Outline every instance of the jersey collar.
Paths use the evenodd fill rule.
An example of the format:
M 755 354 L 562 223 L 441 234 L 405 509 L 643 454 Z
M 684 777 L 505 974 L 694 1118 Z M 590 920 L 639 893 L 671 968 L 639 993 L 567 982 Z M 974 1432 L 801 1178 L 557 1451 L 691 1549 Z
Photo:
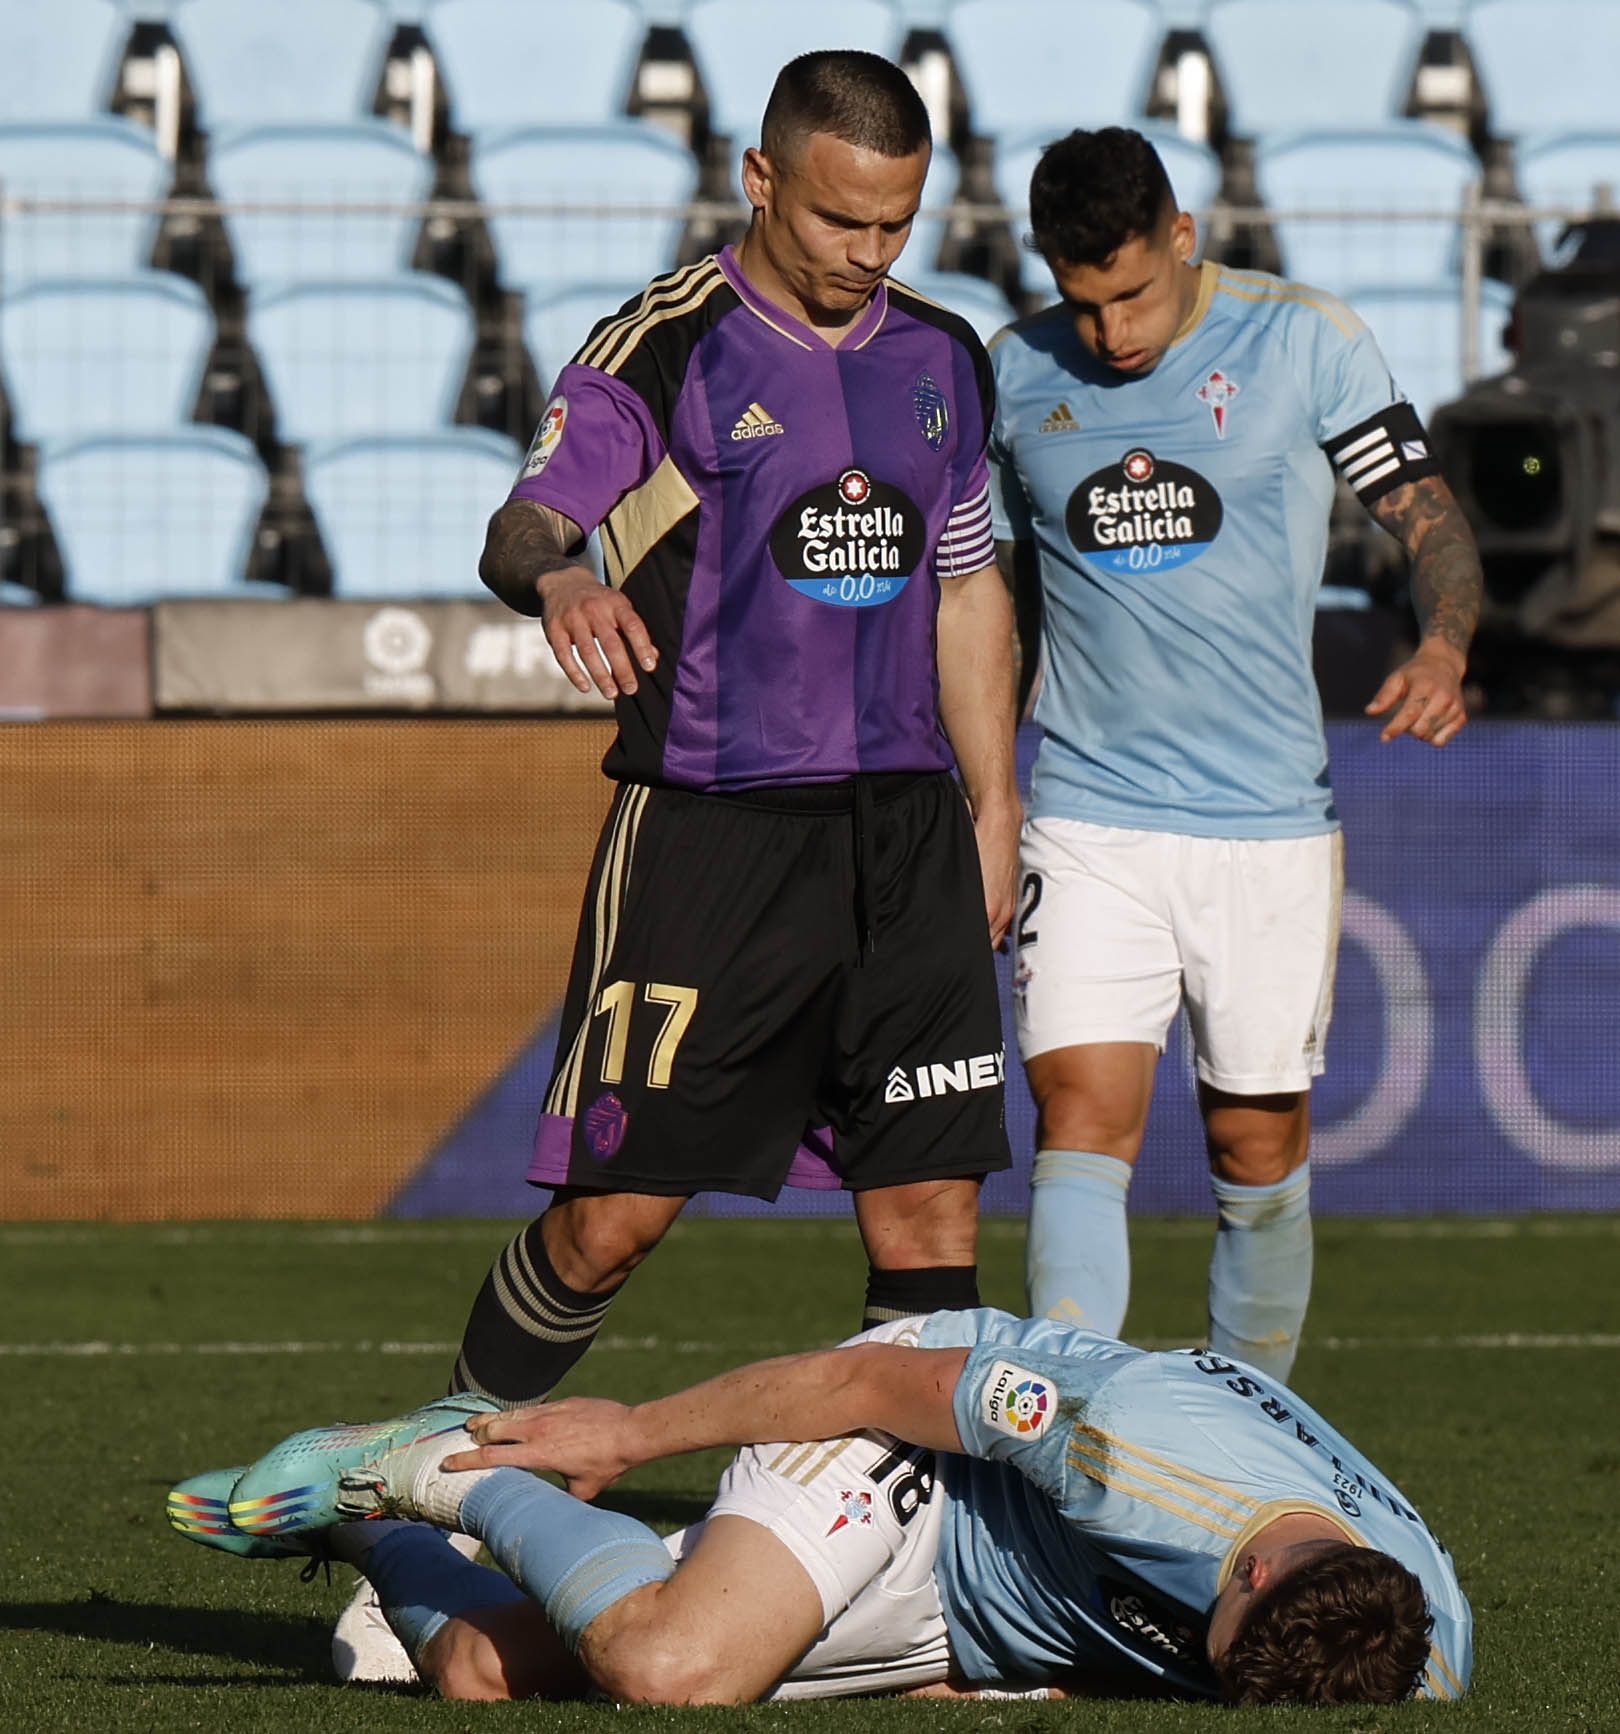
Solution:
M 1210 307 L 1218 277 L 1218 266 L 1207 260 L 1200 263 L 1200 282 L 1192 307 L 1172 339 L 1171 348 L 1175 347 L 1191 336 L 1204 319 Z
M 1363 1537 L 1344 1521 L 1343 1517 L 1321 1504 L 1303 1499 L 1282 1499 L 1263 1504 L 1247 1522 L 1221 1562 L 1216 1581 L 1217 1594 L 1224 1589 L 1240 1563 L 1244 1553 L 1259 1532 L 1281 1517 L 1297 1514 L 1304 1514 L 1325 1519 L 1339 1530 L 1345 1541 L 1356 1546 L 1368 1545 Z
M 727 244 L 716 257 L 719 267 L 748 310 L 779 334 L 800 347 L 812 350 L 847 350 L 860 348 L 875 334 L 886 316 L 888 297 L 887 281 L 880 282 L 860 319 L 842 334 L 837 344 L 831 343 L 818 331 L 761 294 L 751 283 L 736 260 L 734 248 Z

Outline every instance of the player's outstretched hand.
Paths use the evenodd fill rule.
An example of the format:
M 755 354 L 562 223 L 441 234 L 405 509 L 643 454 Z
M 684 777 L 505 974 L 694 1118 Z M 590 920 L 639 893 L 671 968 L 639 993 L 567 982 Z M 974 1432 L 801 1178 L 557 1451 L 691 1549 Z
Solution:
M 626 1448 L 630 1408 L 604 1399 L 577 1397 L 531 1407 L 477 1416 L 467 1425 L 476 1447 L 446 1456 L 443 1468 L 456 1471 L 508 1466 L 559 1474 L 569 1492 L 583 1500 L 592 1500 L 636 1462 Z
M 637 688 L 637 668 L 650 673 L 657 665 L 658 653 L 639 614 L 623 593 L 604 584 L 585 567 L 568 567 L 547 574 L 538 581 L 546 634 L 557 662 L 572 684 L 586 694 L 594 687 L 610 701 L 620 693 L 633 694 Z
M 1386 742 L 1407 734 L 1441 748 L 1449 743 L 1468 722 L 1461 686 L 1464 669 L 1460 655 L 1448 649 L 1420 647 L 1413 657 L 1390 674 L 1366 708 L 1366 715 L 1387 717 L 1379 739 Z

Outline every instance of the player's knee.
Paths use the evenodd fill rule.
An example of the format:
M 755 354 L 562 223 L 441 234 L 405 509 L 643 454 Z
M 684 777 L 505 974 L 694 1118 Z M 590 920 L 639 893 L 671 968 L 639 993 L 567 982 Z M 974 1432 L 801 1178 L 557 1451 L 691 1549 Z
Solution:
M 662 1232 L 649 1235 L 633 1220 L 611 1209 L 571 1208 L 548 1211 L 544 1233 L 546 1251 L 560 1279 L 579 1293 L 590 1293 L 623 1282 L 655 1246 Z
M 625 1634 L 604 1653 L 592 1659 L 591 1673 L 600 1689 L 621 1702 L 675 1705 L 720 1704 L 740 1702 L 747 1694 L 738 1691 L 731 1672 L 721 1656 L 692 1641 L 689 1633 L 650 1633 L 645 1630 Z
M 1242 1186 L 1266 1186 L 1278 1184 L 1302 1165 L 1308 1152 L 1308 1130 L 1302 1122 L 1278 1117 L 1279 1124 L 1223 1128 L 1211 1125 L 1209 1142 L 1211 1169 L 1221 1179 Z
M 507 1701 L 512 1696 L 497 1648 L 487 1635 L 462 1620 L 452 1618 L 435 1634 L 419 1659 L 420 1671 L 445 1700 L 479 1702 Z
M 1038 1136 L 1040 1148 L 1084 1151 L 1133 1163 L 1140 1151 L 1145 1128 L 1135 1100 L 1113 1097 L 1109 1093 L 1059 1084 L 1048 1091 L 1040 1103 Z

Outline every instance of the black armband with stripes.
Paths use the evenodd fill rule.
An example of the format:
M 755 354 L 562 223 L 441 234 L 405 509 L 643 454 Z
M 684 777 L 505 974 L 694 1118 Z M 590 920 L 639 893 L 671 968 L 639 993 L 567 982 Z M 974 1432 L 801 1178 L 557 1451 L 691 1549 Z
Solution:
M 1395 488 L 1440 472 L 1423 425 L 1411 403 L 1401 399 L 1326 443 L 1323 448 L 1337 472 L 1353 489 L 1363 505 L 1369 506 Z

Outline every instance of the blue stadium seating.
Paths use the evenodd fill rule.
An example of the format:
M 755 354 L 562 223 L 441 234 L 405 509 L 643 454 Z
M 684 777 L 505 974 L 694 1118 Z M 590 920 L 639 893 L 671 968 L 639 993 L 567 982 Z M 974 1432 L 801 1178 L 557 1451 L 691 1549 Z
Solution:
M 277 438 L 286 445 L 381 431 L 414 432 L 450 423 L 474 343 L 475 323 L 464 297 L 450 283 L 424 273 L 366 282 L 302 283 L 252 296 L 246 329 L 274 403 Z
M 381 120 L 314 126 L 275 125 L 248 129 L 217 138 L 210 153 L 209 176 L 217 196 L 227 203 L 271 203 L 412 205 L 427 199 L 433 188 L 434 166 L 401 129 Z M 257 213 L 227 209 L 222 219 L 234 258 L 236 277 L 244 285 L 301 278 L 377 277 L 408 269 L 421 218 L 411 211 L 343 214 L 322 210 Z
M 165 272 L 109 279 L 41 280 L 0 301 L 0 359 L 15 438 L 28 443 L 96 433 L 164 429 L 185 423 L 194 411 L 214 337 L 214 321 L 205 296 L 195 284 Z
M 23 585 L 0 579 L 0 608 L 38 606 L 42 599 L 38 592 Z
M 413 436 L 385 435 L 323 444 L 305 454 L 304 488 L 334 570 L 333 594 L 347 598 L 489 598 L 476 573 L 489 517 L 507 496 L 523 459 L 516 443 L 482 429 L 460 428 Z
M 1375 217 L 1332 220 L 1334 212 L 1460 212 L 1466 188 L 1479 177 L 1479 164 L 1469 147 L 1454 135 L 1416 121 L 1352 132 L 1307 132 L 1260 139 L 1255 151 L 1255 179 L 1262 201 L 1275 212 L 1307 214 L 1273 221 L 1285 275 L 1336 292 L 1346 286 L 1369 283 L 1408 284 L 1447 280 L 1458 267 L 1459 224 L 1455 217 L 1395 219 Z
M 598 320 L 610 315 L 643 290 L 645 281 L 621 279 L 606 283 L 589 283 L 529 301 L 524 317 L 524 339 L 542 387 L 548 391 L 560 370 L 573 358 Z
M 1016 311 L 999 288 L 981 277 L 962 272 L 931 272 L 912 275 L 902 270 L 899 275 L 901 283 L 957 313 L 971 324 L 982 341 L 987 342 L 998 331 L 1016 318 Z
M 1517 153 L 1517 182 L 1527 205 L 1581 209 L 1593 206 L 1597 188 L 1607 186 L 1610 211 L 1620 207 L 1620 130 L 1597 133 L 1573 133 L 1543 137 L 1520 144 Z M 1558 219 L 1536 224 L 1536 235 L 1543 257 L 1551 257 L 1564 224 Z
M 1037 160 L 1053 136 L 1048 130 L 1033 134 L 1013 134 L 999 141 L 992 166 L 997 197 L 1008 209 L 1020 213 L 1013 223 L 1014 238 L 1019 242 L 1020 284 L 1027 291 L 1055 301 L 1058 293 L 1043 260 L 1021 244 L 1028 231 L 1029 184 Z M 1161 127 L 1144 122 L 1139 129 L 1152 141 L 1165 166 L 1178 205 L 1201 219 L 1218 198 L 1222 175 L 1220 160 L 1211 148 Z
M 756 143 L 764 105 L 778 71 L 787 61 L 805 52 L 829 48 L 862 49 L 896 59 L 906 30 L 890 0 L 818 0 L 806 5 L 761 5 L 758 0 L 693 0 L 683 28 L 708 99 L 711 130 L 733 140 Z
M 8 196 L 66 200 L 87 199 L 152 203 L 162 198 L 172 177 L 149 132 L 126 120 L 108 117 L 80 122 L 0 125 L 0 185 Z M 123 209 L 88 212 L 70 210 L 11 213 L 6 219 L 0 243 L 0 278 L 9 289 L 30 278 L 122 274 L 148 264 L 157 232 L 156 212 Z
M 65 568 L 67 592 L 71 600 L 109 605 L 143 605 L 169 598 L 277 594 L 271 589 L 243 582 L 257 524 L 268 492 L 268 477 L 252 444 L 240 434 L 218 427 L 194 427 L 169 433 L 98 435 L 51 445 L 42 454 L 36 482 Z
M 529 294 L 554 292 L 586 282 L 650 277 L 674 264 L 684 224 L 684 208 L 696 190 L 699 166 L 683 145 L 649 122 L 627 121 L 600 127 L 542 128 L 476 138 L 470 164 L 473 185 L 489 209 L 486 220 L 494 243 L 501 283 Z M 529 215 L 497 207 L 525 204 L 564 207 Z M 603 215 L 602 206 L 631 207 L 631 215 Z
M 1041 129 L 1055 136 L 1075 128 L 1135 124 L 1142 114 L 1165 32 L 1163 17 L 1150 0 L 1088 0 L 1080 19 L 1072 0 L 959 0 L 947 22 L 954 63 L 968 96 L 973 131 L 992 137 Z
M 1408 0 L 1285 0 L 1213 0 L 1204 30 L 1226 100 L 1230 130 L 1246 138 L 1290 129 L 1371 127 L 1402 116 L 1426 32 L 1422 18 Z
M 1474 0 L 1464 17 L 1464 35 L 1485 98 L 1489 131 L 1498 136 L 1615 129 L 1620 111 L 1616 85 L 1620 78 L 1620 7 L 1611 0 Z
M 540 119 L 548 126 L 604 123 L 624 115 L 646 25 L 640 10 L 629 0 L 577 0 L 565 5 L 525 0 L 437 0 L 425 24 L 445 89 L 452 124 L 463 133 L 533 126 Z
M 1462 348 L 1462 299 L 1458 283 L 1403 287 L 1377 287 L 1352 291 L 1344 298 L 1374 333 L 1396 381 L 1426 421 L 1439 405 L 1455 400 L 1465 387 Z M 1482 284 L 1477 343 L 1479 377 L 1505 372 L 1513 362 L 1502 335 L 1512 311 L 1513 292 L 1504 285 L 1487 279 Z
M 122 51 L 131 22 L 110 0 L 0 0 L 0 115 L 8 125 L 31 120 L 59 121 L 90 117 L 107 109 Z
M 187 68 L 199 125 L 210 130 L 223 125 L 238 127 L 281 121 L 308 124 L 354 120 L 370 112 L 394 23 L 372 0 L 272 0 L 264 5 L 235 0 L 184 0 L 173 9 L 170 25 Z

